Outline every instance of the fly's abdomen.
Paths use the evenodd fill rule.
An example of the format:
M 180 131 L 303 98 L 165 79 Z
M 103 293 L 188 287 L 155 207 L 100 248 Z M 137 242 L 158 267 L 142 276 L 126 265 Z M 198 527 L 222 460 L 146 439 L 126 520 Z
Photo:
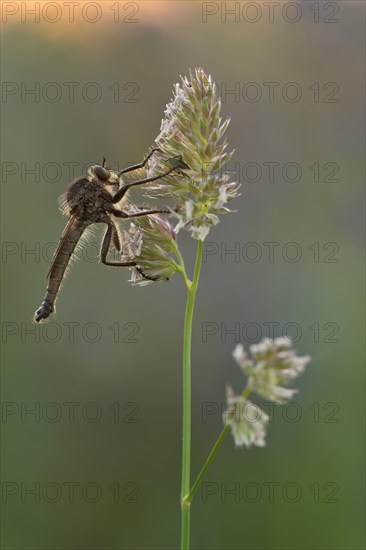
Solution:
M 70 259 L 87 225 L 85 222 L 80 221 L 75 218 L 70 218 L 61 237 L 58 245 L 53 257 L 47 276 L 48 282 L 47 291 L 43 302 L 39 309 L 35 313 L 35 321 L 39 322 L 49 317 L 55 308 L 55 301 L 66 272 Z

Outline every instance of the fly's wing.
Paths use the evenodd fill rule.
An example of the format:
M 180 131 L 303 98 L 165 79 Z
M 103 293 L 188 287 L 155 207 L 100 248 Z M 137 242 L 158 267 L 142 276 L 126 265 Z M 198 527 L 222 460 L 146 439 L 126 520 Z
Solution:
M 121 252 L 121 237 L 119 233 L 118 228 L 116 224 L 112 222 L 113 231 L 112 235 L 113 243 L 115 247 L 118 252 Z
M 65 242 L 69 239 L 70 235 L 74 228 L 76 220 L 74 216 L 71 216 L 68 221 L 65 227 L 58 243 L 57 247 L 55 251 L 46 276 L 46 279 L 48 279 L 54 266 L 56 261 Z

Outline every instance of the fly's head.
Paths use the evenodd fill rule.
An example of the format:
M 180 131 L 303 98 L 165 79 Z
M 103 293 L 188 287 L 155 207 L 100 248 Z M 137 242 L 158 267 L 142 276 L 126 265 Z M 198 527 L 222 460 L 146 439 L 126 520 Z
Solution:
M 96 182 L 103 188 L 107 190 L 114 195 L 120 187 L 120 178 L 116 172 L 108 169 L 101 165 L 94 165 L 88 168 L 88 178 L 92 181 Z

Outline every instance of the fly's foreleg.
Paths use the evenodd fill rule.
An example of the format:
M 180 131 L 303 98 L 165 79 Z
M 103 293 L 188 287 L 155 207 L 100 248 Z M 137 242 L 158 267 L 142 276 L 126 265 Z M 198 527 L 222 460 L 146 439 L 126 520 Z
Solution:
M 118 176 L 120 176 L 131 171 L 133 171 L 144 167 L 153 154 L 158 151 L 162 152 L 160 148 L 156 147 L 155 149 L 154 147 L 142 162 L 135 165 L 130 166 L 118 172 Z
M 174 167 L 159 175 L 134 181 L 125 185 L 120 189 L 116 193 L 112 198 L 106 195 L 104 198 L 113 204 L 119 203 L 130 188 L 152 182 L 167 176 L 175 170 L 180 168 Z

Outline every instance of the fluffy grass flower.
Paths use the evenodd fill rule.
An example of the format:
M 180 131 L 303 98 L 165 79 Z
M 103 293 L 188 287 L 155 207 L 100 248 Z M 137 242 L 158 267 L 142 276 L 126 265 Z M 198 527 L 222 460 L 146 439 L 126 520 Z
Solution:
M 242 344 L 237 345 L 233 352 L 233 356 L 244 374 L 248 377 L 247 386 L 241 395 L 235 395 L 231 388 L 227 388 L 227 408 L 223 417 L 226 427 L 230 427 L 236 445 L 249 447 L 252 445 L 265 446 L 266 427 L 269 417 L 255 404 L 246 399 L 253 392 L 266 399 L 282 404 L 291 399 L 297 390 L 286 387 L 287 383 L 295 378 L 304 371 L 305 367 L 310 360 L 309 356 L 298 357 L 289 339 L 285 338 L 278 338 L 273 340 L 266 338 L 259 343 L 250 346 L 252 359 L 248 355 Z
M 155 281 L 167 280 L 176 272 L 180 271 L 180 266 L 176 262 L 176 257 L 180 258 L 176 243 L 176 235 L 170 223 L 166 220 L 157 215 L 152 215 L 136 219 L 135 223 L 131 223 L 129 230 L 123 232 L 123 238 L 122 257 L 123 261 L 135 261 L 137 266 L 132 269 L 131 281 L 141 285 L 145 285 Z
M 291 342 L 288 338 L 279 338 L 272 340 L 267 338 L 258 344 L 253 344 L 250 348 L 252 359 L 249 359 L 244 347 L 240 344 L 234 350 L 233 355 L 242 370 L 248 377 L 248 387 L 254 392 L 264 398 L 281 404 L 285 403 L 296 394 L 298 390 L 286 387 L 288 383 L 302 373 L 310 360 L 309 356 L 298 357 L 293 348 Z
M 175 230 L 185 229 L 189 231 L 193 238 L 203 241 L 213 226 L 219 222 L 219 214 L 230 212 L 227 204 L 238 195 L 239 183 L 230 182 L 228 174 L 222 174 L 222 168 L 230 159 L 235 151 L 226 152 L 227 144 L 226 140 L 222 140 L 229 123 L 229 118 L 224 121 L 220 118 L 221 102 L 217 92 L 217 87 L 201 68 L 197 68 L 194 72 L 190 71 L 190 77 L 181 78 L 181 82 L 175 85 L 172 100 L 167 106 L 156 143 L 165 156 L 156 155 L 149 160 L 148 176 L 154 176 L 167 170 L 167 164 L 172 167 L 177 161 L 184 170 L 174 172 L 148 189 L 156 196 L 170 197 L 177 207 L 176 216 L 179 220 Z
M 269 418 L 260 407 L 248 400 L 241 395 L 236 395 L 230 386 L 227 389 L 227 407 L 223 415 L 223 420 L 226 425 L 230 427 L 236 446 L 240 447 L 244 445 L 248 448 L 252 446 L 265 447 L 266 424 Z

